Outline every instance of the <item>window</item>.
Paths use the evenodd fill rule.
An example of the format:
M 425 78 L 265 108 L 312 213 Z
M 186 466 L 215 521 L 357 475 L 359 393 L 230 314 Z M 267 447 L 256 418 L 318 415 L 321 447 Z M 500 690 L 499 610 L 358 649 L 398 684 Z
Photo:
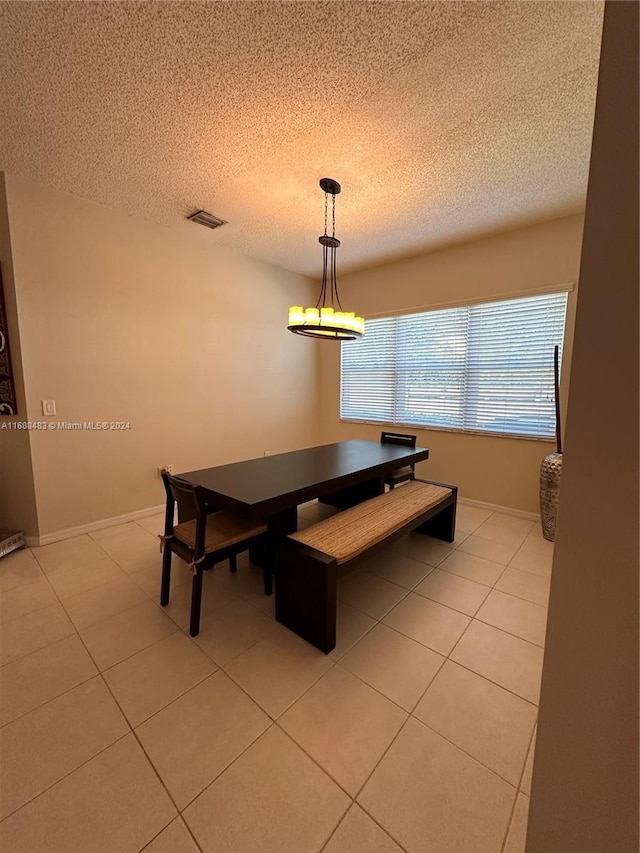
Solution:
M 555 433 L 555 412 L 553 394 L 553 345 L 562 346 L 568 293 L 563 292 L 366 321 L 366 334 L 361 340 L 342 344 L 340 418 L 348 420 L 551 439 Z

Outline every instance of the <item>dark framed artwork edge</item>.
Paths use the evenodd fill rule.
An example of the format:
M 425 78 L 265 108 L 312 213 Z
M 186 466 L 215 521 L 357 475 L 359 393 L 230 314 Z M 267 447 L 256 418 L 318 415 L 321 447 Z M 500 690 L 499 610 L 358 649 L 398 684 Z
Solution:
M 11 416 L 18 413 L 12 369 L 6 311 L 2 275 L 2 271 L 0 267 L 0 416 Z

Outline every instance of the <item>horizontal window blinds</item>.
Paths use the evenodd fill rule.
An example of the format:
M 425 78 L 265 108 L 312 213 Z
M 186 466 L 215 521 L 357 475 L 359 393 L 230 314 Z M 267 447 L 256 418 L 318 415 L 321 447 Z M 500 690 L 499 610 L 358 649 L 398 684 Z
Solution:
M 366 335 L 358 341 L 342 344 L 341 371 L 341 419 L 548 438 L 554 436 L 553 367 L 554 344 L 562 345 L 566 312 L 567 293 L 551 294 L 366 321 Z

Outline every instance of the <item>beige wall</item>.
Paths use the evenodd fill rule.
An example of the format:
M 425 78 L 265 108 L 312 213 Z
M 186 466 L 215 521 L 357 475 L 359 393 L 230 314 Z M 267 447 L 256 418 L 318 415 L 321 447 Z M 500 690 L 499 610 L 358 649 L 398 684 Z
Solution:
M 19 330 L 17 319 L 17 310 L 4 174 L 0 171 L 0 261 L 7 317 L 8 334 L 17 407 L 17 416 L 0 416 L 0 531 L 33 533 L 37 528 L 37 518 L 29 433 L 10 429 L 12 425 L 25 420 L 26 405 Z
M 577 215 L 341 276 L 340 289 L 343 305 L 368 317 L 426 309 L 451 303 L 522 295 L 531 290 L 578 281 L 583 218 Z M 457 484 L 463 497 L 536 513 L 539 499 L 538 480 L 541 459 L 555 448 L 550 442 L 427 430 L 412 429 L 418 436 L 418 444 L 431 448 L 430 460 L 418 467 L 418 475 Z M 330 341 L 321 343 L 321 362 L 322 436 L 326 442 L 353 437 L 378 439 L 381 427 L 339 422 L 339 348 Z M 562 371 L 565 378 L 569 374 L 576 291 L 570 294 Z M 562 381 L 562 395 L 565 399 L 569 381 Z
M 214 234 L 185 220 L 168 229 L 55 191 L 13 175 L 7 175 L 7 192 L 29 419 L 41 420 L 40 400 L 55 399 L 58 422 L 110 421 L 131 422 L 130 431 L 30 432 L 40 535 L 160 504 L 164 495 L 156 467 L 173 463 L 177 472 L 319 443 L 315 387 L 317 344 L 291 335 L 286 328 L 288 306 L 311 299 L 311 283 L 306 278 L 216 247 Z
M 567 429 L 543 671 L 527 845 L 529 853 L 630 853 L 638 852 L 638 565 L 639 561 L 638 438 L 638 276 L 638 42 L 639 20 L 637 3 L 608 2 L 605 8 L 603 38 L 585 224 Z

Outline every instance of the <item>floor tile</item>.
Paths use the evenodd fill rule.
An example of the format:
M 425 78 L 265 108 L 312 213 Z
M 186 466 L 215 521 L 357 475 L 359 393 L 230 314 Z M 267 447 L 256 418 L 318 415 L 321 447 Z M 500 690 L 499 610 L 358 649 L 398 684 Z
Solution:
M 362 565 L 363 570 L 407 589 L 412 589 L 432 571 L 433 567 L 425 563 L 406 556 L 393 548 L 388 548 L 379 552 L 373 557 L 365 561 Z
M 506 566 L 456 550 L 440 565 L 440 569 L 457 575 L 487 586 L 493 586 L 504 571 Z
M 470 621 L 467 616 L 423 597 L 415 593 L 409 593 L 405 599 L 382 621 L 390 627 L 443 655 L 448 655 L 465 630 Z
M 164 511 L 152 515 L 144 518 L 138 518 L 135 523 L 142 527 L 146 531 L 155 536 L 164 533 L 165 515 Z
M 322 853 L 402 853 L 402 849 L 356 804 L 354 803 L 325 847 Z
M 100 531 L 104 535 L 99 538 L 99 545 L 118 565 L 125 573 L 129 574 L 160 563 L 159 539 L 133 522 L 123 532 L 116 529 Z
M 126 580 L 126 576 L 122 571 L 110 558 L 104 555 L 86 564 L 69 568 L 59 569 L 48 576 L 49 581 L 57 596 L 63 601 L 87 591 L 98 589 L 110 584 Z
M 7 725 L 0 730 L 0 753 L 3 759 L 0 771 L 0 819 L 11 813 L 127 733 L 129 729 L 124 718 L 101 679 L 96 677 Z
M 422 534 L 414 532 L 400 538 L 393 543 L 392 547 L 400 553 L 415 560 L 423 562 L 434 567 L 438 566 L 453 550 L 453 544 L 444 542 Z
M 537 729 L 534 733 L 527 757 L 520 785 L 521 790 L 530 796 L 531 792 L 531 788 L 536 739 Z
M 460 544 L 466 540 L 471 534 L 463 531 L 456 526 L 455 534 L 453 542 L 447 544 L 454 548 L 454 549 L 458 548 Z
M 463 504 L 459 501 L 457 506 L 456 515 L 456 532 L 459 531 L 470 534 L 474 532 L 480 525 L 490 517 L 491 511 L 476 507 Z
M 379 620 L 395 606 L 407 593 L 406 589 L 374 575 L 359 571 L 349 574 L 338 581 L 337 592 L 338 599 L 362 611 L 374 619 Z
M 133 728 L 186 692 L 216 670 L 217 666 L 183 632 L 176 632 L 104 672 L 104 678 Z
M 176 816 L 176 810 L 132 734 L 121 739 L 55 785 L 0 824 L 0 848 L 15 853 L 99 853 L 139 850 Z
M 214 603 L 214 608 L 201 619 L 200 633 L 193 639 L 213 660 L 219 666 L 223 666 L 262 640 L 272 636 L 277 632 L 279 627 L 267 616 L 248 603 L 238 599 L 232 602 Z
M 522 545 L 527 535 L 527 531 L 521 531 L 492 523 L 493 516 L 478 527 L 475 532 L 476 536 L 489 540 L 495 543 L 499 543 L 509 547 L 518 547 Z
M 0 726 L 4 725 L 97 675 L 97 670 L 80 639 L 74 634 L 6 665 L 0 671 Z
M 358 797 L 359 804 L 406 850 L 428 853 L 465 853 L 500 850 L 515 797 L 515 789 L 436 733 L 411 718 L 391 746 Z
M 529 807 L 529 797 L 519 792 L 517 798 L 505 845 L 503 849 L 503 853 L 525 853 L 526 838 Z
M 42 576 L 28 583 L 22 584 L 12 589 L 5 590 L 0 593 L 0 623 L 23 616 L 57 602 L 56 596 L 46 578 Z
M 239 853 L 243 851 L 266 853 L 298 853 L 320 850 L 350 805 L 348 796 L 276 726 L 272 727 L 214 782 L 206 790 L 185 812 L 184 817 L 204 853 Z
M 80 630 L 80 634 L 89 651 L 100 670 L 105 670 L 179 629 L 152 601 L 146 601 L 93 626 Z
M 407 718 L 407 714 L 391 702 L 337 665 L 319 680 L 301 699 L 280 718 L 279 725 L 343 788 L 352 796 L 356 795 Z
M 105 551 L 128 551 L 138 546 L 147 548 L 153 546 L 159 551 L 159 542 L 157 534 L 151 533 L 134 521 L 124 524 L 102 529 L 91 534 L 92 538 L 99 543 Z
M 538 703 L 544 649 L 478 621 L 473 620 L 451 655 L 451 659 L 533 703 Z
M 338 660 L 351 648 L 372 628 L 377 624 L 375 620 L 358 610 L 338 600 L 336 614 L 336 646 L 328 656 L 333 660 Z
M 0 564 L 0 593 L 4 593 L 27 583 L 42 579 L 43 573 L 30 548 L 24 548 L 10 553 L 2 557 Z
M 494 587 L 498 590 L 545 607 L 548 605 L 550 586 L 550 579 L 524 571 L 508 567 Z
M 128 573 L 129 579 L 134 582 L 150 597 L 159 604 L 160 597 L 161 575 L 161 556 L 159 553 L 155 562 L 143 569 Z M 188 565 L 174 555 L 172 562 L 172 566 L 170 586 L 171 593 L 180 586 L 191 585 L 193 576 Z
M 334 664 L 330 658 L 294 634 L 279 626 L 280 634 L 261 641 L 225 665 L 225 672 L 275 720 L 307 689 Z
M 478 675 L 448 660 L 435 678 L 413 712 L 416 717 L 499 775 L 515 787 L 519 784 L 537 714 L 537 708 L 524 700 Z
M 444 661 L 443 657 L 435 652 L 382 624 L 378 624 L 341 659 L 341 665 L 397 704 L 408 711 L 412 710 Z
M 554 542 L 544 539 L 542 535 L 541 525 L 538 522 L 531 530 L 522 546 L 524 550 L 546 554 L 553 554 Z
M 94 589 L 75 594 L 64 600 L 64 607 L 66 611 L 77 630 L 99 623 L 130 608 L 147 600 L 145 593 L 134 583 L 118 570 L 120 574 L 117 580 L 113 581 Z
M 162 612 L 173 620 L 184 632 L 189 633 L 191 614 L 192 584 L 188 582 L 170 590 L 170 598 L 168 604 L 162 607 Z M 209 616 L 216 607 L 220 607 L 222 601 L 228 601 L 229 597 L 226 593 L 223 599 L 218 595 L 214 595 L 205 582 L 203 586 L 200 615 L 200 623 L 201 631 L 209 621 Z M 159 604 L 159 589 L 158 594 L 151 597 Z
M 237 556 L 237 573 L 230 572 L 228 560 L 215 565 L 210 575 L 212 591 L 218 598 L 224 596 L 235 595 L 263 610 L 268 612 L 275 607 L 275 594 L 266 597 L 264 590 L 264 573 L 262 568 L 250 562 L 247 551 Z
M 497 526 L 520 534 L 529 534 L 536 523 L 532 520 L 498 512 L 494 512 L 487 521 L 493 526 Z
M 518 549 L 518 545 L 508 545 L 485 538 L 477 534 L 472 534 L 458 546 L 459 551 L 483 558 L 502 565 L 507 565 Z
M 146 846 L 141 853 L 199 853 L 199 849 L 182 819 L 179 816 Z
M 58 571 L 84 567 L 105 561 L 105 554 L 95 541 L 86 534 L 43 546 L 33 547 L 32 552 L 45 574 L 51 575 Z
M 510 568 L 518 569 L 548 578 L 551 576 L 553 557 L 553 552 L 540 552 L 529 550 L 523 547 L 515 555 L 509 564 Z
M 106 542 L 125 537 L 137 537 L 143 538 L 142 534 L 140 530 L 140 525 L 135 521 L 129 521 L 120 524 L 104 527 L 98 530 L 93 531 L 89 534 L 92 539 L 97 542 Z
M 270 725 L 270 720 L 223 672 L 218 671 L 152 717 L 135 730 L 146 752 L 181 810 L 191 801 Z
M 56 603 L 19 618 L 10 621 L 0 626 L 0 665 L 3 665 L 35 651 L 74 633 L 74 628 L 60 604 Z
M 493 589 L 476 615 L 477 619 L 540 646 L 544 646 L 547 617 L 547 609 L 541 606 Z
M 491 590 L 489 588 L 452 573 L 435 569 L 428 577 L 415 588 L 414 592 L 470 616 L 474 615 Z

